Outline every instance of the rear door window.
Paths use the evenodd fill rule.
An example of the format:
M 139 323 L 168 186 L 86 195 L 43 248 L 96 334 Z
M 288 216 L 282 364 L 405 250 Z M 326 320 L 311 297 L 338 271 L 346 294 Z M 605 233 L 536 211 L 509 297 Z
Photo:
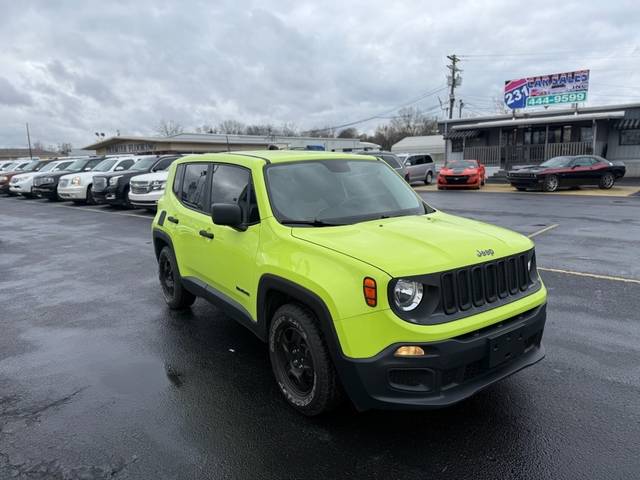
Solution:
M 210 209 L 206 204 L 206 190 L 209 166 L 209 163 L 194 163 L 192 164 L 185 164 L 183 178 L 179 198 L 182 203 L 189 208 L 205 213 L 209 213 Z

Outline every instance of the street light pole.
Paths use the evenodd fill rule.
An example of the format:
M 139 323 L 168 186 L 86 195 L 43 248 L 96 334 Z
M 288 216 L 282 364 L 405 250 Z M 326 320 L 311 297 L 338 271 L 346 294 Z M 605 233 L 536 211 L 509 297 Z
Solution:
M 26 123 L 26 130 L 27 134 L 29 151 L 30 158 L 32 161 L 33 157 L 32 154 L 32 149 L 30 140 L 30 136 L 29 127 L 28 123 Z

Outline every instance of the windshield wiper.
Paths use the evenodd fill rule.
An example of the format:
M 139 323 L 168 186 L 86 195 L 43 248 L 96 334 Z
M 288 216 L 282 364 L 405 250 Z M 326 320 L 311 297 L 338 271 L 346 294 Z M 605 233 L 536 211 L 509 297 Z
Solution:
M 334 223 L 327 222 L 320 220 L 316 219 L 310 220 L 303 220 L 285 219 L 280 222 L 286 225 L 291 225 L 295 226 L 300 225 L 305 225 L 317 227 L 342 226 L 346 224 Z

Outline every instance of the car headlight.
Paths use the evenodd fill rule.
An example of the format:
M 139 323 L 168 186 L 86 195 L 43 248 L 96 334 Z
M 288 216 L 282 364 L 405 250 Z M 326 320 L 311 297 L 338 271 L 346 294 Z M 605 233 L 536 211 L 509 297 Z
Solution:
M 8 178 L 7 176 L 0 176 L 0 181 L 5 182 L 9 179 Z
M 162 180 L 158 180 L 151 182 L 151 190 L 160 190 L 164 189 L 164 188 L 166 181 Z
M 41 179 L 40 180 L 40 184 L 45 184 L 54 183 L 54 179 L 51 177 L 46 177 Z
M 76 186 L 81 184 L 81 177 L 77 176 L 76 176 L 72 178 L 71 183 L 72 185 L 76 185 Z
M 114 176 L 116 177 L 111 177 L 109 180 L 109 185 L 112 186 L 116 185 L 117 184 L 119 179 L 123 177 L 121 176 Z
M 420 283 L 412 280 L 402 279 L 398 279 L 393 289 L 393 298 L 396 305 L 399 309 L 406 312 L 411 311 L 418 307 L 423 297 L 423 285 Z

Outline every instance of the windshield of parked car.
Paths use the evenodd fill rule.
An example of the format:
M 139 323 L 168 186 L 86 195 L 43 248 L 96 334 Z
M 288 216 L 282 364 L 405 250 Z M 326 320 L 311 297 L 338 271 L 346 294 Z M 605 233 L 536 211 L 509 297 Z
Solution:
M 129 170 L 134 171 L 146 171 L 150 169 L 155 163 L 157 161 L 157 157 L 151 157 L 149 158 L 144 158 L 139 160 L 130 167 Z
M 52 171 L 58 164 L 57 162 L 49 162 L 40 169 L 39 171 L 42 172 Z
M 68 165 L 66 169 L 67 171 L 76 172 L 83 170 L 88 161 L 87 159 L 79 159 L 74 161 L 69 165 Z
M 445 168 L 456 169 L 476 168 L 477 166 L 476 162 L 470 161 L 448 161 Z
M 6 171 L 10 169 L 14 166 L 14 163 L 12 162 L 7 163 L 3 164 L 1 168 L 0 167 L 0 171 Z
M 548 160 L 540 164 L 541 167 L 564 167 L 569 166 L 572 160 L 572 157 L 569 157 L 564 156 L 560 157 L 555 157 Z
M 35 160 L 26 165 L 22 170 L 24 172 L 28 172 L 35 171 L 36 169 L 42 162 L 38 161 L 40 160 Z
M 277 219 L 283 224 L 340 225 L 387 217 L 425 214 L 428 210 L 412 189 L 388 166 L 381 161 L 358 160 L 320 160 L 278 164 L 272 164 L 266 168 L 266 179 L 271 205 Z
M 116 159 L 106 159 L 102 161 L 91 171 L 105 172 L 110 170 L 117 161 Z

